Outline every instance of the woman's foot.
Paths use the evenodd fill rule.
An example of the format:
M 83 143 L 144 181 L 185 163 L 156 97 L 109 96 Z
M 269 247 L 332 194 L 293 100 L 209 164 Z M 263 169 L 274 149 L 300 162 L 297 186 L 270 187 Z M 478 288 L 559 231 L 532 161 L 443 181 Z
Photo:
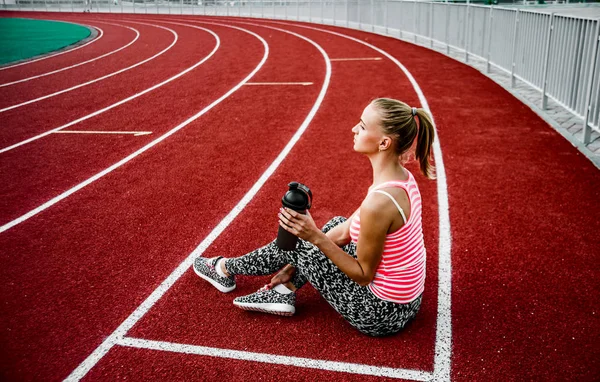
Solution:
M 233 304 L 243 310 L 256 311 L 284 316 L 292 316 L 295 312 L 295 303 L 296 297 L 294 292 L 280 284 L 274 288 L 272 288 L 268 285 L 266 285 L 254 293 L 234 299 Z
M 196 274 L 211 284 L 221 292 L 226 293 L 233 291 L 236 287 L 236 285 L 234 277 L 230 275 L 229 276 L 225 275 L 221 272 L 224 276 L 220 275 L 215 266 L 219 266 L 222 264 L 216 264 L 223 257 L 217 257 L 208 259 L 203 257 L 199 257 L 194 261 L 193 268 Z

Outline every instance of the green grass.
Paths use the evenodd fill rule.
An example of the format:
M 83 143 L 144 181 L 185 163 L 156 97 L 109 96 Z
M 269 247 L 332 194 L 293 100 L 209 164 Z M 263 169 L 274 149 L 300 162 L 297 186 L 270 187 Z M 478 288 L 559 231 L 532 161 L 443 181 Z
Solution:
M 91 32 L 88 28 L 79 25 L 62 22 L 16 18 L 0 18 L 0 60 L 0 65 L 33 57 L 61 49 L 77 42 L 90 36 Z

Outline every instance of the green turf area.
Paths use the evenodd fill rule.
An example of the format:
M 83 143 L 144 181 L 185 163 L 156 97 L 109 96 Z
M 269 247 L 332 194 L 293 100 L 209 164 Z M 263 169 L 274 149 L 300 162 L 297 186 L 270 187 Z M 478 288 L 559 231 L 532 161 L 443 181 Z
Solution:
M 60 49 L 75 43 L 90 36 L 91 32 L 88 28 L 79 25 L 61 22 L 15 18 L 0 18 L 0 61 L 0 65 L 33 57 Z

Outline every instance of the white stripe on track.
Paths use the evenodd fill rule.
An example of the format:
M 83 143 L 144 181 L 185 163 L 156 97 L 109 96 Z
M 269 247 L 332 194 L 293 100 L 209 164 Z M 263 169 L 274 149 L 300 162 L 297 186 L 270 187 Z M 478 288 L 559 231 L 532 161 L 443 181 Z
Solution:
M 370 58 L 339 58 L 331 59 L 331 61 L 379 61 L 383 59 L 380 57 L 372 57 Z
M 128 337 L 125 337 L 117 341 L 117 345 L 141 349 L 145 349 L 214 357 L 257 362 L 323 370 L 392 378 L 400 378 L 408 380 L 421 381 L 428 381 L 433 377 L 431 372 L 412 370 L 398 369 L 387 367 L 322 360 L 299 357 L 286 356 L 216 348 L 141 339 Z
M 7 223 L 0 227 L 0 233 L 1 233 L 17 225 L 48 208 L 100 178 L 122 165 L 166 138 L 185 126 L 212 108 L 216 104 L 214 102 L 202 111 L 148 144 L 127 157 L 92 177 L 59 195 L 40 206 L 17 218 Z M 217 42 L 215 47 L 211 53 L 196 64 L 173 77 L 144 91 L 101 110 L 79 119 L 61 127 L 47 132 L 41 135 L 22 142 L 18 144 L 20 145 L 56 132 L 61 129 L 98 114 L 157 88 L 187 73 L 203 63 L 211 57 L 216 52 L 220 45 L 220 39 L 215 33 L 207 29 L 189 25 L 191 27 L 207 31 L 215 37 Z M 0 150 L 0 153 L 17 146 L 17 145 Z M 216 101 L 218 104 L 222 99 Z M 236 27 L 230 28 L 242 29 Z
M 325 79 L 318 97 L 308 115 L 291 139 L 273 162 L 244 196 L 198 246 L 152 293 L 108 338 L 69 375 L 66 381 L 77 381 L 84 377 L 100 360 L 109 350 L 122 340 L 127 333 L 154 305 L 192 265 L 195 258 L 201 255 L 212 243 L 229 225 L 253 198 L 279 166 L 289 153 L 309 125 L 324 99 L 331 77 L 331 65 L 327 53 L 317 44 L 313 41 L 293 32 L 267 26 L 266 28 L 280 30 L 298 37 L 308 42 L 317 48 L 324 58 L 326 66 L 326 72 Z M 236 89 L 240 87 L 252 77 L 264 63 L 268 55 L 268 44 L 257 34 L 265 47 L 265 55 L 261 63 Z M 209 22 L 202 22 L 206 24 L 223 25 Z
M 31 100 L 4 108 L 0 109 L 0 113 L 14 109 L 37 102 L 62 94 L 106 79 L 122 73 L 153 60 L 172 48 L 178 42 L 178 36 L 176 32 L 168 28 L 157 25 L 136 22 L 139 24 L 143 24 L 167 30 L 174 35 L 174 40 L 169 46 L 158 53 L 142 61 L 130 66 L 109 74 L 84 83 L 50 94 Z
M 40 61 L 46 59 L 58 56 L 63 54 L 72 52 L 79 49 L 96 42 L 103 37 L 103 31 L 97 27 L 92 27 L 95 29 L 100 30 L 100 35 L 94 39 L 84 44 L 65 51 L 63 51 L 45 56 L 35 59 L 4 67 L 0 67 L 0 71 L 32 63 Z M 59 20 L 46 20 L 49 21 L 53 21 L 67 23 L 80 25 L 89 26 L 84 24 L 80 24 Z M 45 20 L 47 19 L 42 19 Z
M 135 136 L 148 135 L 152 133 L 151 131 L 91 131 L 87 130 L 83 131 L 65 130 L 60 130 L 62 131 L 57 131 L 54 133 L 59 134 L 59 133 L 66 134 L 105 134 L 128 135 L 133 135 Z
M 81 122 L 96 116 L 132 100 L 154 90 L 178 78 L 199 66 L 213 56 L 220 46 L 220 39 L 215 33 L 210 30 L 192 25 L 182 24 L 177 24 L 205 31 L 213 35 L 217 42 L 215 47 L 211 53 L 200 61 L 192 66 L 160 83 L 153 86 L 104 108 L 72 121 L 68 123 L 33 137 L 4 148 L 0 149 L 0 154 L 11 150 L 57 132 L 68 127 L 75 125 Z
M 437 180 L 439 224 L 438 297 L 438 307 L 433 380 L 438 381 L 450 381 L 452 344 L 451 309 L 451 243 L 452 245 L 447 183 L 445 170 L 439 138 L 436 129 L 436 138 L 433 143 Z M 420 87 L 410 72 L 394 57 L 385 51 L 359 39 L 339 33 L 324 29 L 289 23 L 264 20 L 269 23 L 287 25 L 324 32 L 342 37 L 365 45 L 385 56 L 397 65 L 405 74 L 413 86 L 424 109 L 428 111 L 435 126 L 435 122 L 425 97 Z
M 0 84 L 0 88 L 24 82 L 43 77 L 54 74 L 74 68 L 104 58 L 120 51 L 126 48 L 134 43 L 139 37 L 140 33 L 136 29 L 126 26 L 117 24 L 107 23 L 101 22 L 107 24 L 120 26 L 134 31 L 136 34 L 135 38 L 130 42 L 123 46 L 117 49 L 102 55 L 77 64 L 34 76 L 11 82 Z
M 247 86 L 284 86 L 293 85 L 306 86 L 313 85 L 313 83 L 311 82 L 256 82 L 250 83 L 251 82 L 244 84 Z

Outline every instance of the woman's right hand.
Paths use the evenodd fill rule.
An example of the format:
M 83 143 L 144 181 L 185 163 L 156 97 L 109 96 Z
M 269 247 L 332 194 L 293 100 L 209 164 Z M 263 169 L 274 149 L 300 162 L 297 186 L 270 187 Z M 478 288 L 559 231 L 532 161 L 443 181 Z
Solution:
M 296 270 L 292 265 L 286 265 L 284 268 L 279 271 L 276 275 L 272 277 L 270 284 L 269 282 L 269 287 L 272 288 L 278 285 L 283 284 L 284 284 L 290 281 Z

